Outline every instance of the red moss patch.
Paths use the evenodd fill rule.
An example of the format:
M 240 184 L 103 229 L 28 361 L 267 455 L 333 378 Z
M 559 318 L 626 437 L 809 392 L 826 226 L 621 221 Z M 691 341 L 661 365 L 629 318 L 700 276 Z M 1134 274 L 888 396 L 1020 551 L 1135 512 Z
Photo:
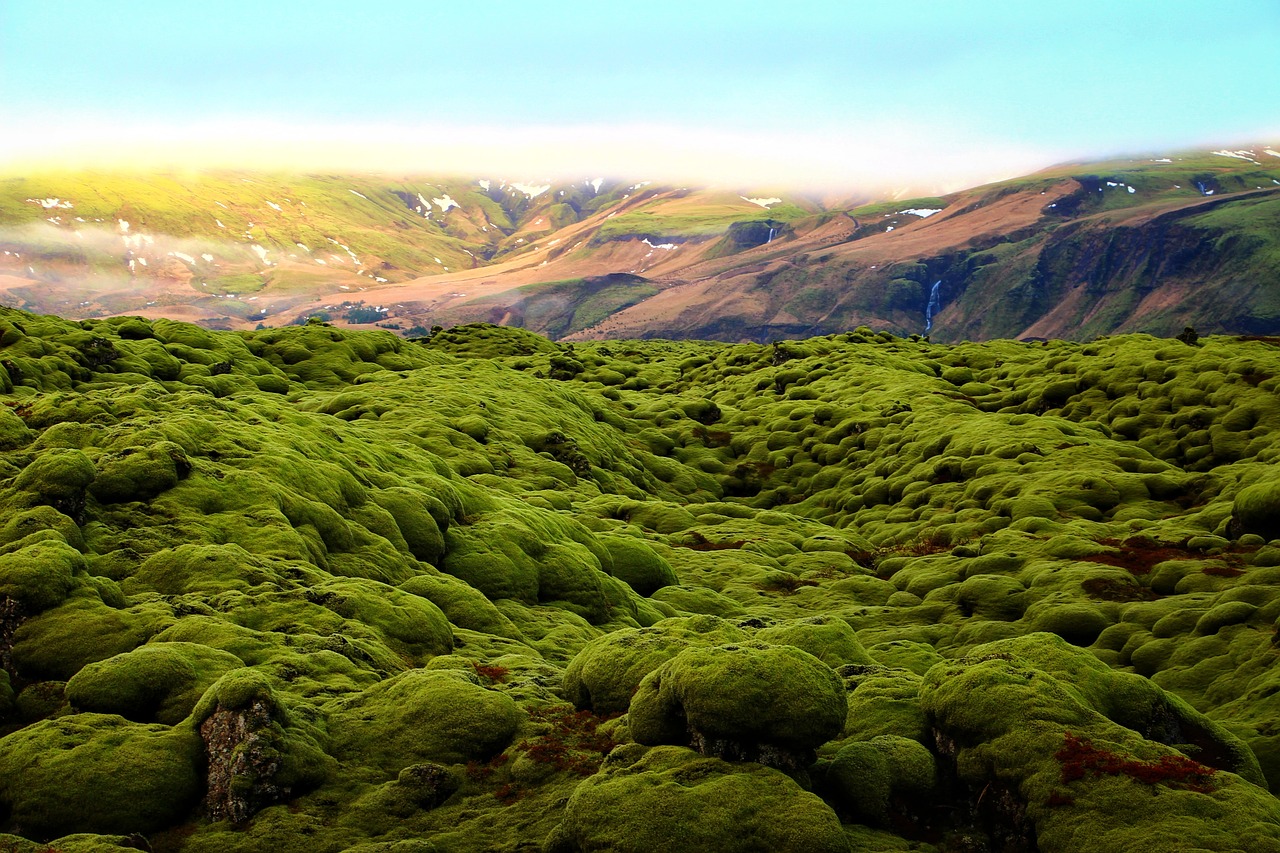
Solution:
M 1082 582 L 1081 586 L 1084 592 L 1092 598 L 1115 602 L 1148 601 L 1159 599 L 1159 594 L 1148 588 L 1135 583 L 1109 578 L 1093 578 Z
M 1157 564 L 1168 560 L 1196 558 L 1202 555 L 1179 546 L 1162 543 L 1143 537 L 1133 537 L 1125 540 L 1109 539 L 1098 540 L 1098 544 L 1120 549 L 1120 553 L 1106 553 L 1078 558 L 1082 561 L 1101 564 L 1124 569 L 1135 575 L 1146 575 Z
M 1243 570 L 1234 566 L 1228 565 L 1211 565 L 1205 567 L 1201 570 L 1203 574 L 1218 577 L 1223 577 L 1230 578 L 1239 577 L 1245 574 Z
M 568 771 L 584 776 L 592 775 L 598 770 L 604 758 L 617 744 L 611 737 L 598 731 L 599 725 L 618 715 L 600 717 L 587 710 L 575 712 L 565 708 L 551 708 L 532 712 L 530 716 L 532 721 L 549 725 L 545 732 L 516 746 L 537 763 L 552 765 L 557 771 Z
M 498 665 L 488 665 L 473 661 L 472 665 L 476 674 L 485 679 L 490 683 L 504 683 L 509 674 L 508 668 Z
M 1164 784 L 1171 787 L 1205 793 L 1212 789 L 1212 778 L 1216 770 L 1184 756 L 1167 755 L 1157 760 L 1147 761 L 1130 758 L 1095 746 L 1087 739 L 1079 738 L 1067 732 L 1063 746 L 1054 756 L 1062 764 L 1062 782 L 1067 783 L 1082 779 L 1089 775 L 1123 775 L 1147 785 Z

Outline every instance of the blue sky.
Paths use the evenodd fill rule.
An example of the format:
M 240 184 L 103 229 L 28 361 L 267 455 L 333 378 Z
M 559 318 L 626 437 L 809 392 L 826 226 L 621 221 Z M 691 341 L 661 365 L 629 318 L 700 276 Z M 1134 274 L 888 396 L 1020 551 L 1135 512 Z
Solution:
M 208 3 L 5 0 L 0 5 L 0 157 L 79 164 L 116 161 L 324 165 L 430 171 L 611 171 L 626 176 L 749 182 L 962 182 L 1010 174 L 1065 159 L 1212 144 L 1275 142 L 1280 134 L 1280 4 L 1273 0 L 1202 2 L 831 2 L 543 2 L 229 2 Z

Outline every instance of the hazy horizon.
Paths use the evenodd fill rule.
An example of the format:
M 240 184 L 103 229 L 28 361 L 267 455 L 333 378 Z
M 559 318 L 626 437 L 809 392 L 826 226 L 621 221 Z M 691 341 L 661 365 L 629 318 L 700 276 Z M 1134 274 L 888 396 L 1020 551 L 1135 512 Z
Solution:
M 317 170 L 578 180 L 602 177 L 818 191 L 946 192 L 1070 161 L 1280 140 L 1280 6 L 1252 0 L 1235 5 L 1230 16 L 1248 27 L 1223 27 L 1223 14 L 1191 2 L 1077 3 L 1068 10 L 1007 2 L 963 3 L 946 0 L 914 8 L 799 2 L 784 9 L 761 3 L 649 4 L 644 13 L 563 0 L 533 10 L 496 0 L 480 11 L 382 1 L 351 16 L 340 3 L 225 4 L 217 13 L 151 2 L 131 4 L 127 15 L 108 3 L 11 0 L 0 13 L 0 169 L 131 168 Z

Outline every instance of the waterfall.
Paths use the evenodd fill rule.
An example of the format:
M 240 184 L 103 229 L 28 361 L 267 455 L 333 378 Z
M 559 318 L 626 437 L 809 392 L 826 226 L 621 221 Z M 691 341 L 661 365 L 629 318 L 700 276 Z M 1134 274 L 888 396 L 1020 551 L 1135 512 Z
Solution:
M 932 286 L 925 313 L 926 325 L 923 334 L 928 334 L 932 327 L 932 318 L 940 309 L 940 291 L 941 279 Z
M 773 240 L 776 233 L 776 228 L 771 227 L 769 233 L 766 243 L 771 243 L 772 239 Z

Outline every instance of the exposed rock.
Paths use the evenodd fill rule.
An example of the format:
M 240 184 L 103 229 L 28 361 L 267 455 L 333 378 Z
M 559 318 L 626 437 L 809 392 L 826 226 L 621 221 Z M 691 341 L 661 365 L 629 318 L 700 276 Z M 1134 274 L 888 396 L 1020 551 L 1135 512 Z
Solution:
M 211 820 L 228 820 L 234 823 L 245 823 L 257 810 L 288 797 L 289 789 L 276 784 L 275 777 L 280 768 L 281 758 L 272 729 L 271 704 L 260 698 L 256 698 L 246 707 L 230 711 L 220 706 L 199 726 L 208 766 L 206 795 L 203 807 Z

